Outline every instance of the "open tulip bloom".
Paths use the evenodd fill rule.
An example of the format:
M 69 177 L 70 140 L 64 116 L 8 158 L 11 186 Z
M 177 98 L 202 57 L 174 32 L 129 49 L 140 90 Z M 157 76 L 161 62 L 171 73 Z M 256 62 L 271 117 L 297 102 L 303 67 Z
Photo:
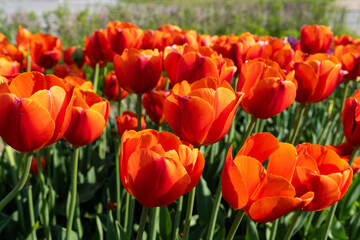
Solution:
M 120 167 L 120 174 L 121 180 L 126 190 L 140 202 L 143 206 L 148 207 L 165 206 L 187 193 L 197 185 L 204 167 L 204 158 L 201 152 L 197 149 L 188 144 L 184 144 L 174 135 L 168 132 L 158 132 L 154 130 L 145 130 L 138 132 L 131 130 L 125 132 L 122 137 L 121 144 Z

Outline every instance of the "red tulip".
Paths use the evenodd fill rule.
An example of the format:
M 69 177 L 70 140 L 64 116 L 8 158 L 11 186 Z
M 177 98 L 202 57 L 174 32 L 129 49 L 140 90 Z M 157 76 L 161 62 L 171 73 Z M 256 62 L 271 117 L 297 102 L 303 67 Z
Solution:
M 298 155 L 295 172 L 292 181 L 293 186 L 295 187 L 297 196 L 300 196 L 310 191 L 314 192 L 314 198 L 308 205 L 304 207 L 304 211 L 316 211 L 325 209 L 338 201 L 344 196 L 352 180 L 353 172 L 346 161 L 342 159 L 333 151 L 325 147 L 308 143 L 304 143 L 296 147 Z
M 108 39 L 107 31 L 102 29 L 98 29 L 100 30 L 95 30 L 91 36 L 87 37 L 85 37 L 85 58 L 88 65 L 94 68 L 97 62 L 98 63 L 101 68 L 103 66 L 105 62 L 112 62 L 115 54 L 111 48 Z
M 350 97 L 346 99 L 344 107 L 342 114 L 342 119 L 344 135 L 349 143 L 354 146 L 360 146 L 360 94 L 360 90 L 358 90 L 354 95 L 353 97 Z
M 90 81 L 86 81 L 85 79 L 75 76 L 66 76 L 63 80 L 65 84 L 66 88 L 67 86 L 68 91 L 72 91 L 74 88 L 78 88 L 83 90 L 88 91 L 88 90 L 93 91 L 93 83 Z
M 354 146 L 353 146 L 346 141 L 343 143 L 335 146 L 329 145 L 324 146 L 334 151 L 338 154 L 340 158 L 345 159 L 348 163 L 349 161 L 350 156 L 354 149 Z M 360 157 L 356 155 L 351 166 L 354 176 L 360 169 Z
M 137 26 L 128 22 L 121 22 L 109 21 L 107 29 L 109 40 L 110 45 L 113 51 L 118 54 L 121 55 L 126 48 L 133 48 L 140 49 L 142 46 L 142 41 L 144 36 L 144 32 Z
M 116 116 L 117 129 L 120 136 L 122 136 L 125 131 L 128 130 L 134 130 L 136 131 L 138 127 L 138 121 L 137 116 L 135 113 L 127 111 L 126 111 L 122 113 L 120 117 L 118 116 Z M 141 128 L 143 131 L 146 127 L 146 123 L 144 115 L 142 115 L 141 120 Z
M 162 72 L 162 58 L 160 53 L 155 49 L 154 51 L 150 50 L 146 50 L 126 49 L 122 55 L 115 55 L 114 60 L 114 67 L 115 73 L 121 87 L 127 91 L 132 93 L 141 94 L 152 90 L 157 84 L 161 76 Z
M 291 183 L 295 167 L 297 155 L 295 147 L 287 143 L 279 143 L 275 137 L 268 133 L 261 133 L 253 135 L 245 141 L 244 145 L 234 159 L 232 157 L 232 147 L 229 149 L 222 174 L 222 191 L 224 199 L 236 210 L 243 209 L 246 215 L 256 222 L 267 222 L 272 221 L 292 211 L 303 208 L 310 203 L 314 196 L 314 193 L 310 191 L 305 192 L 302 196 L 298 197 L 297 193 Z M 267 170 L 261 164 L 269 158 Z
M 44 75 L 34 72 L 20 74 L 13 79 L 9 85 L 5 83 L 1 84 L 0 89 L 0 121 L 0 135 L 5 142 L 16 150 L 23 152 L 30 152 L 51 144 L 61 138 L 69 125 L 71 114 L 71 108 L 74 100 L 71 94 L 66 91 L 66 88 L 62 80 L 53 75 Z
M 105 78 L 104 85 L 104 94 L 108 100 L 118 101 L 119 99 L 119 84 L 116 75 L 114 71 L 110 72 L 110 74 L 109 72 Z M 123 99 L 129 94 L 126 90 L 122 89 L 121 90 L 121 99 Z
M 295 74 L 295 79 L 297 80 L 298 86 L 296 97 L 296 101 L 303 103 L 312 103 L 319 102 L 327 98 L 334 90 L 340 82 L 342 76 L 341 67 L 341 63 L 335 63 L 329 60 L 308 60 L 304 62 L 297 62 L 294 64 Z
M 85 91 L 80 89 L 74 88 L 75 97 L 74 104 L 72 110 L 71 122 L 64 136 L 67 141 L 76 146 L 81 146 L 86 145 L 92 142 L 98 138 L 102 133 L 106 125 L 108 118 L 109 114 L 110 106 L 109 102 L 102 98 L 92 91 Z
M 0 57 L 0 75 L 7 76 L 11 76 L 20 72 L 20 66 L 18 62 L 9 60 L 9 59 L 2 57 Z
M 204 78 L 191 84 L 186 81 L 179 83 L 174 86 L 170 95 L 165 99 L 164 110 L 167 121 L 174 132 L 181 139 L 187 141 L 196 146 L 207 145 L 212 144 L 220 140 L 225 136 L 229 129 L 236 111 L 240 103 L 242 94 L 240 93 L 235 93 L 231 86 L 226 81 L 221 83 L 220 80 L 213 78 Z
M 30 171 L 30 173 L 34 174 L 38 174 L 37 159 L 35 158 L 33 158 L 31 162 Z M 45 165 L 45 160 L 44 156 L 41 156 L 40 160 L 41 162 L 42 169 L 44 169 Z
M 30 45 L 32 37 L 32 33 L 28 30 L 24 28 L 20 25 L 18 27 L 18 31 L 16 37 L 16 41 L 18 49 L 22 52 L 26 52 L 30 49 Z
M 357 77 L 360 76 L 360 47 L 356 45 L 350 44 L 351 45 L 343 46 L 341 45 L 336 47 L 334 50 L 334 55 L 338 58 L 342 65 L 342 69 L 346 71 L 344 78 L 348 80 L 356 80 Z
M 325 53 L 329 51 L 331 47 L 333 39 L 333 34 L 330 28 L 326 26 L 320 25 L 306 25 L 300 29 L 300 40 L 301 50 L 306 53 L 312 54 L 317 53 Z
M 158 90 L 159 91 L 154 91 L 147 93 L 144 94 L 143 101 L 143 105 L 145 109 L 146 113 L 155 124 L 160 125 L 165 125 L 167 122 L 165 117 L 164 108 L 164 104 L 165 100 L 170 93 L 170 91 Z
M 82 48 L 74 46 L 71 46 L 64 50 L 64 54 L 63 59 L 64 57 L 64 61 L 67 65 L 71 65 L 76 64 L 77 67 L 80 68 L 84 65 L 85 61 L 84 52 Z
M 58 64 L 53 67 L 54 75 L 55 75 L 61 78 L 65 78 L 67 76 L 76 76 L 82 78 L 86 78 L 86 76 L 83 70 L 78 68 L 76 64 L 69 65 L 65 64 Z
M 137 132 L 131 130 L 125 132 L 122 137 L 121 144 L 120 167 L 120 176 L 125 189 L 143 205 L 147 207 L 151 207 L 164 206 L 170 204 L 181 196 L 187 193 L 197 185 L 204 167 L 204 158 L 200 151 L 190 145 L 183 144 L 176 136 L 168 132 L 158 132 L 154 130 L 145 130 Z
M 31 56 L 35 63 L 42 67 L 46 69 L 49 69 L 56 65 L 60 59 L 62 54 L 62 44 L 60 39 L 49 34 L 38 33 L 32 36 L 31 45 Z
M 264 119 L 272 117 L 278 114 L 288 107 L 294 102 L 296 95 L 296 89 L 297 87 L 293 72 L 291 72 L 286 76 L 284 72 L 280 68 L 277 63 L 269 60 L 259 59 L 254 59 L 256 60 L 249 61 L 242 66 L 239 76 L 239 79 L 237 87 L 237 91 L 244 92 L 244 96 L 240 106 L 244 109 L 244 111 L 258 118 Z

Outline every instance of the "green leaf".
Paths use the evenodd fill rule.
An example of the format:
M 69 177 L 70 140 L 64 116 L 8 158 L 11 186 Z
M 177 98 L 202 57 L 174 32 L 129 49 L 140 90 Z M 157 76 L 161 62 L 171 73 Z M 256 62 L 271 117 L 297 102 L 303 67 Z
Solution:
M 11 216 L 5 214 L 0 212 L 0 233 L 2 232 L 7 225 L 11 220 Z
M 247 222 L 246 228 L 246 232 L 245 239 L 248 240 L 259 240 L 259 236 L 255 222 L 250 219 L 251 218 L 246 218 Z
M 107 230 L 106 239 L 108 240 L 112 240 L 116 239 L 117 236 L 116 233 L 114 221 L 112 214 L 112 211 L 109 211 L 108 214 L 107 218 L 107 222 L 106 226 Z
M 167 206 L 163 206 L 165 207 L 160 207 L 160 235 L 162 239 L 169 239 L 171 238 L 172 224 L 171 217 Z
M 345 240 L 349 239 L 341 222 L 334 217 L 329 235 L 330 238 L 340 240 Z
M 58 225 L 54 225 L 53 227 L 52 225 L 52 230 L 54 237 L 54 239 L 59 240 L 65 240 L 66 238 L 66 228 L 62 228 L 64 227 Z M 75 231 L 71 230 L 70 236 L 70 240 L 77 240 L 79 239 L 77 233 Z
M 212 196 L 211 192 L 208 187 L 206 182 L 202 176 L 201 177 L 196 189 L 196 201 L 199 218 L 200 225 L 203 225 L 208 224 L 210 217 L 211 219 L 212 200 Z
M 97 216 L 95 217 L 96 223 L 97 237 L 98 237 L 97 239 L 101 240 L 105 239 L 103 237 L 103 229 L 102 224 L 100 220 L 99 216 Z

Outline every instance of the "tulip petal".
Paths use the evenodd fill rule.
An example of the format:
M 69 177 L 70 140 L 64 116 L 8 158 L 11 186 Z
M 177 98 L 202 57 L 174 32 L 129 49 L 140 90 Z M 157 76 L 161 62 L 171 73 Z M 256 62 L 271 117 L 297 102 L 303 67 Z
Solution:
M 273 153 L 270 155 L 268 164 L 267 168 L 267 172 L 276 175 L 281 176 L 288 180 L 290 183 L 294 172 L 297 159 L 297 155 L 296 150 L 294 146 L 288 143 L 280 143 L 280 147 Z

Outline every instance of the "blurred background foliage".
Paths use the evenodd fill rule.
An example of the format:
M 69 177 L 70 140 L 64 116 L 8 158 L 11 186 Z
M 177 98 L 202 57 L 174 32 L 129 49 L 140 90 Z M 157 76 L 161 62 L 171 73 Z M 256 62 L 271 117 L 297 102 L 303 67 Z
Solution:
M 47 32 L 61 37 L 64 47 L 72 45 L 83 45 L 84 36 L 90 35 L 94 29 L 106 28 L 109 20 L 128 21 L 137 25 L 143 29 L 154 29 L 164 24 L 175 24 L 184 29 L 192 29 L 201 34 L 219 35 L 226 34 L 238 34 L 249 32 L 259 35 L 284 36 L 299 37 L 299 29 L 305 24 L 321 24 L 330 26 L 335 34 L 339 35 L 344 33 L 354 35 L 345 25 L 345 18 L 346 10 L 335 5 L 335 0 L 258 0 L 252 1 L 244 0 L 137 0 L 119 0 L 113 5 L 102 5 L 94 10 L 86 9 L 78 11 L 70 9 L 66 1 L 56 9 L 38 14 L 32 11 L 28 12 L 20 11 L 8 16 L 5 9 L 0 10 L 0 32 L 5 34 L 7 38 L 14 42 L 18 25 L 21 25 L 33 32 Z

